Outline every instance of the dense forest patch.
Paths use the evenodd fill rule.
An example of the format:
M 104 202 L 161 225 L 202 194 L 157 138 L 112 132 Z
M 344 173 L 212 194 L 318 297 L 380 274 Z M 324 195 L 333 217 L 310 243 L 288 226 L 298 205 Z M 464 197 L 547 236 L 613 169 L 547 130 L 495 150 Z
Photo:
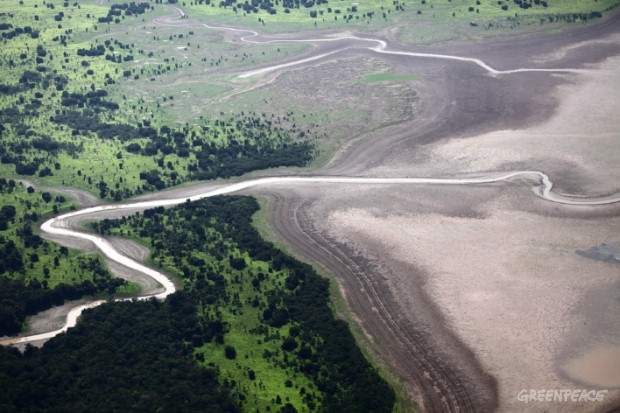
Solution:
M 311 267 L 288 256 L 261 238 L 251 223 L 252 215 L 259 209 L 255 199 L 241 196 L 222 196 L 185 204 L 168 210 L 157 208 L 119 220 L 105 220 L 91 225 L 101 234 L 117 234 L 141 239 L 154 249 L 150 260 L 156 265 L 174 272 L 181 279 L 186 293 L 198 303 L 196 311 L 205 329 L 191 338 L 197 359 L 205 366 L 217 366 L 240 405 L 247 411 L 277 411 L 288 404 L 297 411 L 366 412 L 390 412 L 394 403 L 394 393 L 363 356 L 345 322 L 336 319 L 330 307 L 328 281 L 317 274 Z
M 11 347 L 0 347 L 0 411 L 8 413 L 21 411 L 38 412 L 170 412 L 202 412 L 223 413 L 240 411 L 232 399 L 227 388 L 217 381 L 217 370 L 198 366 L 192 357 L 192 347 L 185 343 L 200 328 L 192 300 L 180 292 L 162 302 L 154 300 L 144 302 L 119 302 L 106 304 L 85 312 L 77 326 L 51 340 L 41 350 L 30 346 L 23 354 Z

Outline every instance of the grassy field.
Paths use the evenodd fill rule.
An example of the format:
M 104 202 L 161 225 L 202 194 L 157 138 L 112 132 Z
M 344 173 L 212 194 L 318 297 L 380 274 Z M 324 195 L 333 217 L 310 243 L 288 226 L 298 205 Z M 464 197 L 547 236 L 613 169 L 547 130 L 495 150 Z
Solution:
M 21 252 L 23 263 L 21 270 L 7 272 L 5 276 L 20 278 L 28 284 L 35 280 L 51 288 L 62 282 L 72 284 L 88 279 L 93 280 L 93 272 L 84 271 L 84 265 L 79 265 L 82 260 L 99 259 L 93 254 L 85 254 L 81 251 L 69 249 L 62 249 L 59 245 L 37 238 L 38 227 L 37 223 L 53 214 L 68 210 L 73 205 L 72 201 L 48 192 L 35 191 L 30 193 L 18 182 L 14 189 L 10 192 L 4 191 L 2 195 L 2 208 L 15 208 L 15 216 L 8 221 L 8 226 L 0 232 L 3 245 L 12 240 Z M 48 194 L 50 201 L 46 202 L 43 198 L 44 194 Z M 24 228 L 30 229 L 27 233 Z M 30 236 L 37 237 L 31 240 Z
M 269 328 L 269 332 L 263 336 L 247 333 L 265 328 L 265 324 L 261 321 L 262 309 L 251 304 L 257 296 L 252 285 L 252 274 L 270 273 L 262 288 L 272 290 L 282 286 L 287 276 L 286 272 L 270 272 L 269 263 L 253 261 L 247 256 L 243 258 L 250 263 L 248 269 L 237 275 L 239 280 L 229 279 L 230 288 L 228 293 L 238 298 L 238 305 L 233 308 L 221 308 L 222 319 L 229 327 L 229 331 L 225 336 L 225 344 L 208 343 L 196 350 L 206 358 L 204 359 L 217 365 L 223 378 L 237 383 L 237 394 L 245 394 L 247 411 L 264 410 L 269 406 L 277 408 L 276 398 L 279 396 L 283 404 L 290 403 L 299 411 L 306 411 L 303 395 L 299 393 L 302 387 L 310 394 L 316 391 L 316 387 L 309 378 L 289 367 L 285 367 L 283 362 L 286 356 L 282 348 L 285 338 L 289 336 L 289 326 L 278 328 Z M 225 357 L 225 346 L 233 346 L 236 351 L 236 358 L 232 359 Z M 266 353 L 273 356 L 265 357 Z
M 8 270 L 3 276 L 19 279 L 28 284 L 36 280 L 47 288 L 52 289 L 61 283 L 72 285 L 88 280 L 94 281 L 106 271 L 103 261 L 98 254 L 86 253 L 75 249 L 63 247 L 39 237 L 39 224 L 51 216 L 57 214 L 71 210 L 77 205 L 74 201 L 52 191 L 29 190 L 18 181 L 13 190 L 9 192 L 5 190 L 0 193 L 2 200 L 1 204 L 2 208 L 14 208 L 15 214 L 13 218 L 8 220 L 7 225 L 4 229 L 0 229 L 0 243 L 5 244 L 10 241 L 14 242 L 22 257 L 23 265 L 19 270 Z M 119 287 L 118 293 L 125 295 L 131 295 L 139 293 L 139 286 L 134 283 L 127 283 Z
M 177 184 L 200 176 L 213 177 L 235 175 L 257 168 L 266 163 L 252 160 L 232 172 L 218 157 L 253 157 L 252 152 L 263 152 L 262 160 L 270 156 L 284 158 L 278 151 L 296 143 L 285 129 L 252 113 L 210 111 L 211 101 L 237 87 L 232 76 L 218 74 L 227 70 L 242 71 L 243 67 L 294 55 L 306 49 L 306 45 L 243 47 L 222 41 L 222 33 L 204 28 L 172 27 L 154 24 L 153 19 L 170 12 L 168 8 L 149 6 L 140 10 L 144 13 L 133 15 L 107 4 L 51 1 L 42 5 L 33 0 L 18 3 L 0 3 L 0 14 L 7 23 L 0 27 L 4 45 L 0 58 L 3 74 L 0 80 L 0 136 L 0 175 L 5 177 L 38 176 L 40 182 L 51 185 L 76 187 L 115 200 Z
M 321 4 L 315 4 L 310 7 L 289 8 L 287 13 L 283 4 L 273 4 L 271 9 L 259 9 L 246 12 L 241 6 L 229 1 L 229 6 L 218 6 L 215 1 L 207 5 L 199 1 L 180 3 L 191 17 L 233 25 L 255 27 L 268 32 L 282 32 L 313 29 L 351 29 L 370 32 L 387 27 L 399 27 L 401 41 L 408 43 L 427 43 L 465 37 L 488 37 L 535 30 L 548 30 L 597 18 L 596 13 L 606 11 L 619 5 L 618 0 L 571 0 L 523 1 L 518 3 L 508 0 L 497 1 L 485 0 L 427 0 L 414 2 L 373 0 L 360 2 L 334 0 Z

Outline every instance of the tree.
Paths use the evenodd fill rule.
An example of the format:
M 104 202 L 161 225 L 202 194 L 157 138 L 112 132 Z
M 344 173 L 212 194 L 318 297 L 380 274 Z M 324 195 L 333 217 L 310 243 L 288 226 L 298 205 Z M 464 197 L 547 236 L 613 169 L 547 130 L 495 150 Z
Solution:
M 16 210 L 14 206 L 10 205 L 4 205 L 0 210 L 0 216 L 4 217 L 9 220 L 13 219 L 15 216 Z
M 288 352 L 292 351 L 296 348 L 298 344 L 294 338 L 290 336 L 286 338 L 281 347 L 283 350 Z
M 297 413 L 297 411 L 293 405 L 289 403 L 286 403 L 279 411 L 279 413 Z
M 228 344 L 225 348 L 225 356 L 227 359 L 234 360 L 236 357 L 236 351 L 234 347 L 229 345 Z
M 100 190 L 100 196 L 101 198 L 105 198 L 108 192 L 108 188 L 106 182 L 102 181 L 99 182 L 98 186 Z

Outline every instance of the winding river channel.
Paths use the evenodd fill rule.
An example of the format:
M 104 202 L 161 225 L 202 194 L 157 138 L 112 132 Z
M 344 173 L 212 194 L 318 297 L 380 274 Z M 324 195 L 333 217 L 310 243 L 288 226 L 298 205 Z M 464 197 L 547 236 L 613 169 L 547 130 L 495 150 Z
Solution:
M 142 296 L 130 298 L 117 298 L 112 301 L 163 299 L 176 291 L 175 282 L 166 274 L 145 264 L 142 258 L 131 254 L 122 244 L 79 228 L 75 223 L 85 220 L 98 220 L 107 215 L 116 217 L 158 207 L 169 207 L 214 196 L 237 193 L 266 194 L 277 188 L 297 188 L 309 185 L 341 189 L 359 186 L 378 190 L 388 187 L 397 190 L 406 187 L 422 188 L 426 186 L 465 187 L 505 184 L 516 181 L 526 190 L 531 189 L 530 196 L 539 198 L 547 202 L 572 206 L 578 210 L 620 202 L 620 193 L 599 197 L 572 196 L 554 191 L 553 182 L 547 174 L 538 170 L 518 170 L 510 172 L 491 172 L 474 175 L 440 175 L 436 177 L 362 177 L 358 170 L 332 170 L 325 168 L 321 175 L 304 174 L 218 181 L 208 188 L 201 186 L 183 188 L 186 195 L 154 194 L 144 200 L 114 204 L 102 204 L 73 211 L 52 218 L 41 224 L 41 230 L 53 240 L 83 247 L 93 246 L 114 266 L 118 265 L 153 281 Z M 464 66 L 470 65 L 490 78 L 526 72 L 577 73 L 592 72 L 588 69 L 568 68 L 497 68 L 476 57 L 414 52 L 388 39 L 368 36 L 356 36 L 349 33 L 332 33 L 323 35 L 295 33 L 276 38 L 249 29 L 215 26 L 189 20 L 183 10 L 175 6 L 165 5 L 171 14 L 154 19 L 153 24 L 177 27 L 191 27 L 224 32 L 231 36 L 235 42 L 250 44 L 275 44 L 300 43 L 313 45 L 314 49 L 296 58 L 240 70 L 232 73 L 237 79 L 246 81 L 232 82 L 234 90 L 226 92 L 227 97 L 253 90 L 282 73 L 336 58 L 354 49 L 386 58 L 390 55 L 407 60 L 432 59 Z M 451 370 L 435 364 L 422 345 L 408 335 L 385 308 L 381 307 L 386 316 L 381 322 L 385 322 L 386 328 L 407 350 L 399 360 L 408 368 L 425 373 L 426 392 L 436 395 L 428 401 L 428 411 L 477 411 L 475 400 L 464 389 L 463 383 Z M 38 344 L 66 331 L 75 325 L 84 310 L 103 304 L 111 300 L 93 299 L 87 302 L 82 300 L 69 310 L 61 328 L 37 334 L 0 339 L 0 345 Z M 513 61 L 513 67 L 519 67 L 521 61 Z M 553 169 L 547 169 L 549 175 L 557 175 Z M 532 166 L 533 169 L 546 169 L 546 166 Z M 515 169 L 525 169 L 529 166 L 514 166 Z M 328 245 L 324 251 L 335 250 Z M 100 36 L 110 36 L 115 33 L 107 33 Z M 377 306 L 383 305 L 377 297 Z M 63 315 L 71 304 L 67 303 Z M 96 204 L 93 199 L 88 205 Z
M 116 204 L 97 204 L 94 199 L 83 205 L 92 205 L 51 218 L 41 225 L 41 231 L 53 240 L 84 248 L 92 246 L 112 264 L 112 270 L 118 265 L 153 280 L 142 296 L 130 298 L 116 298 L 111 301 L 163 299 L 176 291 L 175 281 L 164 273 L 145 264 L 142 258 L 135 255 L 123 244 L 78 227 L 78 221 L 99 220 L 105 217 L 118 217 L 157 207 L 170 207 L 210 197 L 235 193 L 268 194 L 275 189 L 314 187 L 342 189 L 358 186 L 378 191 L 387 187 L 396 191 L 405 187 L 420 188 L 428 186 L 440 186 L 452 190 L 492 185 L 499 186 L 518 183 L 520 190 L 551 204 L 562 204 L 581 210 L 620 202 L 620 193 L 597 197 L 559 193 L 547 173 L 555 177 L 558 184 L 563 176 L 546 163 L 542 166 L 521 163 L 506 168 L 518 170 L 506 172 L 487 172 L 474 175 L 444 175 L 440 172 L 430 173 L 433 177 L 420 177 L 426 172 L 410 174 L 418 176 L 385 177 L 394 173 L 360 171 L 361 167 L 353 169 L 329 169 L 329 165 L 320 172 L 306 172 L 300 174 L 216 181 L 206 189 L 204 183 L 185 188 L 180 192 L 151 194 L 143 199 Z M 224 73 L 233 75 L 238 81 L 231 81 L 232 89 L 225 92 L 222 99 L 257 88 L 282 73 L 337 58 L 351 50 L 373 55 L 385 60 L 415 60 L 432 59 L 467 69 L 465 76 L 483 74 L 483 80 L 503 81 L 513 74 L 528 72 L 567 73 L 592 73 L 596 69 L 578 68 L 521 68 L 522 60 L 501 61 L 476 50 L 462 53 L 485 58 L 486 62 L 477 57 L 450 55 L 461 52 L 448 50 L 447 54 L 421 53 L 389 39 L 365 35 L 357 36 L 348 32 L 323 34 L 289 33 L 278 38 L 248 29 L 210 25 L 190 20 L 181 8 L 170 5 L 164 5 L 170 14 L 153 19 L 153 24 L 174 27 L 189 27 L 226 33 L 228 40 L 252 45 L 297 43 L 314 45 L 313 49 L 299 56 Z M 375 324 L 385 326 L 386 337 L 395 337 L 397 345 L 406 348 L 395 361 L 406 369 L 424 374 L 424 390 L 434 398 L 427 405 L 428 411 L 478 411 L 476 401 L 463 384 L 467 380 L 473 381 L 471 374 L 463 380 L 450 369 L 445 369 L 426 353 L 425 343 L 409 333 L 383 305 L 381 298 L 373 289 L 370 282 L 365 281 L 364 287 L 384 316 Z M 75 326 L 84 310 L 103 304 L 111 300 L 93 299 L 87 302 L 82 300 L 70 309 L 61 328 L 39 334 L 0 339 L 0 345 L 39 344 Z M 338 250 L 334 245 L 321 244 L 320 254 Z M 348 263 L 336 257 L 332 262 L 339 262 L 349 271 Z M 375 177 L 358 176 L 371 172 Z M 287 201 L 294 199 L 294 194 L 288 194 Z M 418 134 L 405 130 L 406 136 Z M 109 32 L 96 37 L 115 35 Z M 526 76 L 515 76 L 508 79 L 519 79 Z M 71 303 L 62 309 L 64 315 Z M 454 116 L 455 111 L 442 116 Z M 561 66 L 573 66 L 571 62 Z M 501 64 L 511 66 L 500 68 Z M 595 194 L 596 188 L 589 188 Z M 400 57 L 391 59 L 390 55 Z
M 493 75 L 511 74 L 527 72 L 578 73 L 589 72 L 585 69 L 561 68 L 554 69 L 542 68 L 521 68 L 506 70 L 498 70 L 478 58 L 439 54 L 414 52 L 394 49 L 390 49 L 386 41 L 378 38 L 360 37 L 347 34 L 337 34 L 322 38 L 276 39 L 260 40 L 260 34 L 254 30 L 233 28 L 222 26 L 214 26 L 202 23 L 198 25 L 212 30 L 219 30 L 242 34 L 249 33 L 239 38 L 242 42 L 259 45 L 265 44 L 300 43 L 319 43 L 353 41 L 375 44 L 374 46 L 359 47 L 351 45 L 325 53 L 316 55 L 286 63 L 273 65 L 263 68 L 246 72 L 239 75 L 240 78 L 247 78 L 322 59 L 328 56 L 339 53 L 351 48 L 363 48 L 379 54 L 448 60 L 473 63 Z M 183 20 L 178 20 L 188 16 L 182 9 L 172 6 L 167 6 L 177 13 L 177 17 L 164 16 L 153 20 L 154 24 L 177 26 Z
M 103 211 L 113 210 L 117 211 L 128 210 L 134 211 L 158 207 L 170 207 L 189 201 L 194 201 L 214 196 L 234 193 L 245 189 L 259 187 L 272 187 L 278 185 L 318 184 L 323 185 L 335 184 L 356 185 L 479 185 L 506 181 L 518 177 L 534 178 L 537 182 L 533 188 L 536 195 L 550 202 L 572 205 L 591 206 L 612 204 L 620 201 L 620 195 L 601 198 L 581 198 L 562 196 L 552 192 L 553 184 L 547 175 L 538 171 L 516 171 L 502 174 L 492 174 L 478 177 L 456 178 L 380 178 L 324 176 L 288 176 L 259 178 L 233 183 L 189 197 L 146 201 L 120 204 L 95 206 L 71 212 L 49 219 L 41 225 L 41 230 L 49 234 L 89 241 L 98 248 L 101 253 L 109 259 L 129 268 L 140 272 L 154 279 L 163 287 L 163 291 L 156 294 L 142 296 L 137 299 L 144 300 L 152 298 L 163 299 L 176 291 L 175 285 L 168 276 L 125 255 L 116 249 L 105 239 L 95 234 L 69 229 L 66 220 L 78 216 L 84 218 Z M 76 325 L 79 315 L 86 309 L 95 307 L 106 302 L 105 300 L 96 300 L 73 308 L 69 313 L 65 325 L 57 330 L 29 336 L 8 338 L 0 341 L 0 345 L 6 345 L 32 342 L 51 338 Z M 127 298 L 116 301 L 132 300 Z

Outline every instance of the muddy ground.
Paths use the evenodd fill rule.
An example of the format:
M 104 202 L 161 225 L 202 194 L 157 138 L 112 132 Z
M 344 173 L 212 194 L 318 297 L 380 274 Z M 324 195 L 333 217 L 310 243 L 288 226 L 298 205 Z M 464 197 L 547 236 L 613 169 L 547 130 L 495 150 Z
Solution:
M 620 240 L 620 207 L 572 207 L 553 204 L 534 198 L 528 181 L 460 188 L 344 187 L 319 188 L 306 186 L 269 191 L 271 228 L 297 253 L 333 273 L 351 311 L 376 351 L 402 378 L 410 395 L 427 411 L 609 411 L 620 403 L 620 319 L 620 267 L 614 263 L 589 258 L 576 252 Z M 527 67 L 588 69 L 583 73 L 524 73 L 495 76 L 472 64 L 395 56 L 382 56 L 395 72 L 416 74 L 421 80 L 410 85 L 417 97 L 411 119 L 365 134 L 344 148 L 321 173 L 363 176 L 460 176 L 484 172 L 532 169 L 547 172 L 561 193 L 587 197 L 619 192 L 620 121 L 617 117 L 620 100 L 620 42 L 617 16 L 594 27 L 576 29 L 569 35 L 522 38 L 477 44 L 451 44 L 425 48 L 424 52 L 480 57 L 500 70 Z M 526 404 L 516 398 L 521 389 L 609 389 L 603 402 L 538 402 Z M 377 57 L 370 51 L 357 51 L 360 58 Z M 298 69 L 311 79 L 314 67 Z M 268 87 L 287 89 L 275 79 Z

